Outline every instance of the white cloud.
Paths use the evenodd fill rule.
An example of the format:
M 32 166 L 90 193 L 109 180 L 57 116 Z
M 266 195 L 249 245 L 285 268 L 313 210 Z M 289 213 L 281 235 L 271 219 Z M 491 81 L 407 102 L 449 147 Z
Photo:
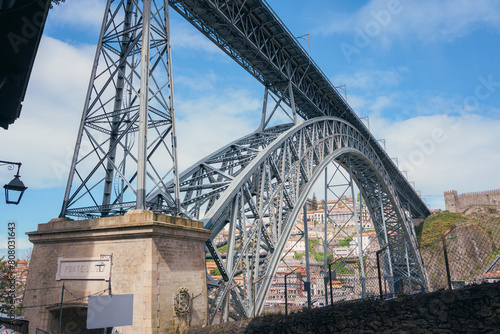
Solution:
M 423 115 L 448 114 L 468 112 L 473 112 L 494 115 L 494 109 L 487 104 L 489 100 L 474 98 L 475 94 L 465 97 L 459 95 L 428 90 L 405 90 L 400 88 L 404 83 L 404 75 L 410 71 L 404 67 L 402 68 L 385 70 L 373 69 L 364 69 L 355 71 L 339 73 L 331 79 L 337 85 L 346 84 L 347 100 L 353 109 L 360 115 L 375 115 L 380 117 L 384 115 L 405 119 Z M 471 103 L 477 101 L 477 105 Z M 468 101 L 469 97 L 474 100 Z
M 223 55 L 224 53 L 211 41 L 206 37 L 199 32 L 187 22 L 175 20 L 170 20 L 172 32 L 171 37 L 172 42 L 171 42 L 173 50 L 178 50 L 182 48 L 188 49 L 196 51 L 202 51 L 206 53 L 211 54 Z
M 383 118 L 375 117 L 370 119 L 371 128 L 375 136 L 385 138 L 387 142 L 387 149 L 389 156 L 398 158 L 400 170 L 407 170 L 409 180 L 414 181 L 417 189 L 428 195 L 442 195 L 443 191 L 455 189 L 461 192 L 477 191 L 497 188 L 500 183 L 500 176 L 497 170 L 500 163 L 500 155 L 498 151 L 500 120 L 471 114 L 461 118 L 451 118 L 443 114 L 439 115 L 417 117 L 407 120 L 393 122 Z
M 23 236 L 18 236 L 15 241 L 16 241 L 16 258 L 18 259 L 22 258 L 26 258 L 30 256 L 33 245 L 28 239 L 26 236 L 22 235 Z M 8 240 L 7 236 L 0 235 L 0 246 L 4 247 L 8 244 Z M 7 257 L 8 255 L 8 250 L 7 248 L 0 248 L 0 258 L 3 256 Z
M 318 31 L 325 34 L 340 33 L 364 33 L 368 38 L 380 36 L 382 41 L 389 42 L 392 38 L 407 39 L 411 37 L 417 38 L 423 41 L 450 41 L 468 34 L 476 29 L 483 28 L 493 29 L 498 32 L 500 28 L 500 3 L 495 0 L 480 0 L 476 1 L 460 0 L 431 0 L 415 1 L 403 0 L 399 1 L 377 0 L 371 0 L 357 12 L 350 14 L 328 13 L 328 23 L 320 27 Z
M 206 93 L 200 98 L 181 101 L 176 107 L 176 115 L 183 115 L 177 118 L 177 127 L 179 152 L 179 167 L 181 171 L 223 146 L 254 131 L 257 126 L 254 115 L 259 112 L 262 103 L 247 90 L 221 89 L 215 92 Z
M 102 0 L 85 0 L 71 1 L 69 0 L 59 5 L 54 5 L 50 11 L 47 23 L 53 25 L 62 27 L 62 26 L 66 27 L 70 26 L 81 30 L 92 29 L 98 31 L 101 25 L 106 5 L 106 1 Z
M 176 76 L 174 72 L 174 78 L 176 87 L 183 86 L 188 89 L 196 92 L 207 91 L 213 90 L 219 81 L 219 78 L 216 73 L 211 70 L 205 73 L 194 72 L 196 73 L 189 73 L 187 76 L 184 70 L 181 75 Z
M 12 144 L 2 146 L 2 157 L 11 161 L 19 161 L 23 162 L 22 173 L 22 180 L 32 188 L 42 188 L 63 185 L 68 175 L 58 175 L 53 166 L 55 162 L 64 163 L 71 158 L 88 83 L 94 50 L 92 46 L 84 46 L 74 47 L 55 39 L 45 36 L 42 40 L 34 66 L 20 118 L 6 131 L 0 131 L 0 142 Z M 1 170 L 2 175 L 8 172 Z
M 340 73 L 334 76 L 332 80 L 336 85 L 346 85 L 348 90 L 352 88 L 369 90 L 368 89 L 393 87 L 396 86 L 402 82 L 403 78 L 400 72 L 407 72 L 403 69 L 399 70 L 379 70 L 372 69 L 368 70 L 362 70 L 347 74 L 345 73 Z
M 95 50 L 93 46 L 73 46 L 52 38 L 44 36 L 38 53 L 21 116 L 7 131 L 0 131 L 0 142 L 13 144 L 2 146 L 2 159 L 23 162 L 21 173 L 23 182 L 32 189 L 65 186 L 68 170 L 72 157 Z M 253 120 L 260 111 L 262 103 L 246 89 L 228 88 L 220 87 L 225 82 L 212 72 L 194 77 L 180 77 L 180 84 L 190 91 L 197 90 L 204 94 L 189 94 L 197 97 L 182 98 L 183 93 L 176 95 L 177 129 L 179 140 L 179 156 L 181 170 L 229 142 L 253 131 L 257 126 Z M 10 180 L 14 173 L 3 167 L 0 171 L 2 179 Z
M 365 109 L 369 102 L 369 100 L 364 97 L 360 95 L 354 94 L 349 94 L 349 92 L 348 91 L 347 100 L 348 103 L 354 111 L 359 115 L 366 115 Z
M 408 170 L 408 176 L 424 194 L 441 196 L 444 190 L 456 189 L 460 192 L 477 191 L 498 188 L 500 177 L 496 170 L 500 163 L 500 154 L 497 147 L 500 140 L 500 135 L 496 129 L 500 128 L 500 122 L 495 108 L 488 105 L 491 101 L 478 95 L 477 90 L 472 90 L 470 96 L 465 97 L 457 94 L 423 90 L 402 90 L 397 88 L 405 74 L 405 69 L 389 70 L 373 70 L 363 70 L 337 75 L 336 83 L 340 84 L 339 79 L 348 84 L 348 102 L 359 115 L 369 115 L 370 128 L 375 137 L 385 139 L 389 156 L 399 158 L 401 170 Z M 429 197 L 433 207 L 444 207 L 444 199 L 437 197 Z M 380 83 L 380 78 L 384 73 L 390 80 Z M 470 107 L 471 101 L 477 101 L 473 108 Z
M 90 29 L 95 33 L 97 38 L 101 26 L 106 5 L 106 1 L 102 0 L 87 0 L 69 1 L 69 0 L 55 7 L 50 11 L 50 15 L 47 21 L 47 25 L 52 25 L 60 29 L 67 29 L 86 30 Z M 223 53 L 219 48 L 184 20 L 179 20 L 170 18 L 172 45 L 173 50 L 187 49 L 197 51 L 202 51 L 208 54 L 215 54 L 222 55 Z M 172 9 L 172 13 L 175 17 L 176 14 Z
M 18 257 L 24 254 L 24 251 L 33 247 L 33 244 L 26 238 L 24 238 L 24 235 L 16 238 L 16 252 Z M 0 236 L 0 245 L 6 245 L 8 244 L 8 240 L 7 236 Z

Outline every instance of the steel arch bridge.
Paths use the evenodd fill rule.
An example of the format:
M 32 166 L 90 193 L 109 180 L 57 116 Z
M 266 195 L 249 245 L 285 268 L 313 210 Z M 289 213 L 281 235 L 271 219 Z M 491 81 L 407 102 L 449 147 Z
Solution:
M 371 215 L 379 244 L 389 243 L 390 256 L 384 264 L 384 268 L 391 268 L 394 291 L 403 291 L 405 285 L 418 285 L 425 290 L 426 284 L 423 265 L 411 227 L 410 211 L 402 203 L 390 176 L 367 139 L 349 123 L 342 119 L 331 117 L 318 117 L 296 125 L 284 125 L 253 133 L 228 145 L 195 164 L 180 176 L 181 207 L 194 218 L 203 220 L 206 228 L 214 231 L 206 245 L 207 253 L 214 259 L 223 278 L 217 282 L 208 275 L 212 322 L 218 312 L 227 312 L 230 317 L 237 319 L 258 314 L 262 311 L 264 303 L 284 250 L 310 189 L 328 164 L 334 161 L 350 171 L 362 194 Z M 223 258 L 217 249 L 221 244 L 216 245 L 213 239 L 225 229 L 229 230 L 227 255 Z M 162 204 L 162 193 L 170 189 L 153 193 L 147 201 Z M 236 276 L 244 284 L 236 284 Z
M 83 218 L 120 215 L 131 209 L 147 209 L 166 214 L 180 214 L 202 220 L 213 233 L 206 243 L 206 255 L 215 261 L 222 277 L 219 281 L 208 275 L 211 322 L 219 312 L 225 320 L 253 316 L 261 312 L 284 249 L 309 191 L 328 164 L 334 162 L 350 173 L 350 185 L 356 183 L 369 211 L 379 245 L 389 245 L 383 259 L 383 272 L 390 277 L 389 290 L 394 293 L 415 285 L 427 290 L 424 270 L 411 225 L 412 218 L 429 216 L 430 212 L 418 195 L 368 129 L 264 0 L 107 0 L 103 21 L 60 217 L 73 216 Z M 179 174 L 177 168 L 177 148 L 170 39 L 169 7 L 177 12 L 264 85 L 265 91 L 261 125 L 257 131 L 227 145 Z M 275 109 L 268 116 L 266 108 L 269 95 L 290 108 L 293 124 L 266 128 Z M 227 255 L 220 254 L 215 239 L 224 230 L 228 230 Z

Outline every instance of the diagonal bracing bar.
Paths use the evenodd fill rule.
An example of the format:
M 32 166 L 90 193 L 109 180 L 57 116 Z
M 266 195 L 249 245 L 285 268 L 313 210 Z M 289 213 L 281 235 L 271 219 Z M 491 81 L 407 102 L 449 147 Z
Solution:
M 214 284 L 214 279 L 209 277 L 210 301 L 210 321 L 214 322 L 220 313 L 222 322 L 231 317 L 235 319 L 257 315 L 261 312 L 293 228 L 310 189 L 326 167 L 334 161 L 339 168 L 348 171 L 346 181 L 351 188 L 356 184 L 372 221 L 376 236 L 371 242 L 380 245 L 391 244 L 383 259 L 384 271 L 391 293 L 406 291 L 408 286 L 427 288 L 423 266 L 415 239 L 411 237 L 409 214 L 402 205 L 392 180 L 370 144 L 352 125 L 338 118 L 321 117 L 296 125 L 279 126 L 256 132 L 230 144 L 197 163 L 181 175 L 181 184 L 192 184 L 182 195 L 189 193 L 198 185 L 197 195 L 181 201 L 182 208 L 194 218 L 205 222 L 205 228 L 213 231 L 209 241 L 212 248 L 207 256 L 215 259 L 223 277 L 221 282 Z M 210 184 L 217 185 L 217 179 L 211 177 L 217 167 L 232 179 L 217 193 L 213 193 Z M 362 282 L 365 275 L 373 275 L 373 263 L 363 266 L 365 255 L 358 253 L 357 259 L 360 263 L 360 270 L 357 274 Z M 230 236 L 226 248 L 222 243 L 218 246 L 214 243 L 227 228 Z M 158 190 L 153 196 L 150 200 L 161 199 L 162 193 Z M 358 246 L 364 247 L 361 241 L 356 240 Z M 223 252 L 228 252 L 223 262 Z M 339 198 L 348 191 L 344 189 Z M 217 198 L 212 203 L 208 198 Z M 227 168 L 228 164 L 237 168 Z M 352 217 L 358 216 L 354 210 Z M 211 168 L 206 168 L 208 161 Z M 237 289 L 239 283 L 243 288 Z M 360 228 L 358 234 L 364 231 Z
M 411 211 L 414 216 L 428 216 L 430 212 L 418 195 L 379 143 L 312 59 L 309 54 L 300 44 L 266 2 L 262 0 L 246 0 L 242 1 L 226 0 L 173 0 L 170 5 L 175 10 L 265 86 L 268 90 L 281 99 L 289 106 L 293 105 L 297 115 L 305 119 L 309 119 L 320 116 L 330 116 L 339 117 L 346 120 L 366 138 L 393 180 L 396 190 L 401 198 L 412 207 Z

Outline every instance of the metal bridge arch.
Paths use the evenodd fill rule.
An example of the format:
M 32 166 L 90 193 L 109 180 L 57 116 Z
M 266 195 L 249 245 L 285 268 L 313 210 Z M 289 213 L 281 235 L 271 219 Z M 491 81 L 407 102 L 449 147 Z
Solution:
M 389 243 L 389 253 L 384 265 L 391 268 L 394 291 L 403 291 L 406 284 L 420 285 L 425 291 L 426 285 L 422 262 L 410 224 L 411 214 L 400 201 L 389 174 L 366 138 L 350 124 L 344 120 L 332 117 L 319 117 L 294 126 L 290 125 L 281 126 L 254 133 L 230 144 L 194 165 L 180 176 L 181 205 L 187 214 L 205 222 L 205 228 L 214 231 L 206 245 L 208 257 L 214 259 L 223 279 L 215 280 L 208 274 L 210 312 L 212 321 L 218 312 L 235 319 L 252 316 L 261 313 L 267 295 L 286 244 L 311 187 L 328 164 L 334 161 L 350 170 L 365 200 L 373 220 L 379 244 Z M 157 192 L 150 200 L 161 204 L 161 193 Z M 226 242 L 220 239 L 221 233 L 227 233 Z M 219 252 L 220 247 L 226 247 L 225 254 Z
M 386 257 L 391 270 L 393 291 L 404 289 L 404 281 L 419 283 L 425 290 L 423 267 L 409 223 L 412 216 L 426 217 L 430 212 L 409 183 L 351 108 L 264 0 L 190 0 L 154 1 L 108 0 L 68 180 L 61 216 L 95 218 L 122 214 L 132 208 L 145 209 L 168 214 L 182 214 L 205 221 L 205 227 L 214 231 L 206 246 L 207 253 L 216 263 L 223 279 L 217 280 L 208 275 L 211 321 L 220 310 L 223 319 L 247 317 L 260 313 L 280 257 L 308 191 L 326 164 L 333 160 L 347 168 L 363 194 L 372 217 L 377 224 L 378 242 L 390 244 L 390 254 Z M 295 123 L 299 116 L 307 120 L 300 124 L 279 126 L 252 133 L 215 152 L 179 175 L 177 171 L 177 148 L 170 41 L 169 6 L 190 22 L 275 95 L 292 109 Z M 228 240 L 221 243 L 217 236 L 228 231 Z M 92 149 L 87 152 L 81 148 L 87 141 Z M 137 133 L 138 151 L 132 150 Z M 172 175 L 175 181 L 165 182 Z

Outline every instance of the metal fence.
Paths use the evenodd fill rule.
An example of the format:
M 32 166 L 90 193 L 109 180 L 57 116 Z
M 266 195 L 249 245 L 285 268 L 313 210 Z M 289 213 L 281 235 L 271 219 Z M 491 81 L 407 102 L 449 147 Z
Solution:
M 38 328 L 36 328 L 35 334 L 53 334 L 49 332 Z
M 430 291 L 451 288 L 458 288 L 473 284 L 490 283 L 500 280 L 500 224 L 494 220 L 485 220 L 480 222 L 460 222 L 453 225 L 444 233 L 439 236 L 439 241 L 421 247 L 421 252 L 425 267 Z
M 308 284 L 306 262 L 304 258 L 300 260 L 283 260 L 278 269 L 264 306 L 263 313 L 291 313 L 308 309 L 309 301 L 312 308 L 321 307 L 335 303 L 352 301 L 362 299 L 368 299 L 380 298 L 381 290 L 385 297 L 391 297 L 389 287 L 391 280 L 383 265 L 382 258 L 386 253 L 374 242 L 370 249 L 365 249 L 362 266 L 359 256 L 333 257 L 328 261 L 328 269 L 325 270 L 324 261 L 318 261 L 310 255 L 309 263 L 310 279 Z M 381 257 L 380 278 L 377 263 L 377 251 Z M 308 288 L 311 292 L 308 298 Z
M 489 283 L 500 281 L 500 223 L 496 220 L 486 220 L 478 222 L 468 221 L 454 224 L 446 232 L 435 235 L 432 242 L 423 243 L 420 250 L 425 267 L 429 292 L 450 288 L 454 289 L 473 284 Z M 370 248 L 365 249 L 362 266 L 357 256 L 336 257 L 334 261 L 329 261 L 332 273 L 330 278 L 329 272 L 324 270 L 324 262 L 316 261 L 312 255 L 309 260 L 310 275 L 311 307 L 321 307 L 332 303 L 346 302 L 364 299 L 383 299 L 396 297 L 391 291 L 390 287 L 391 280 L 382 266 L 379 280 L 376 253 L 383 257 L 384 252 L 375 241 Z M 264 308 L 263 313 L 290 313 L 308 309 L 308 303 L 305 262 L 303 258 L 301 260 L 293 259 L 283 260 L 279 268 Z M 361 271 L 361 266 L 365 270 L 363 275 Z M 414 290 L 409 293 L 419 293 Z
M 29 322 L 25 320 L 19 319 L 15 319 L 0 317 L 0 333 L 9 333 L 7 334 L 13 333 L 28 334 L 28 332 Z

